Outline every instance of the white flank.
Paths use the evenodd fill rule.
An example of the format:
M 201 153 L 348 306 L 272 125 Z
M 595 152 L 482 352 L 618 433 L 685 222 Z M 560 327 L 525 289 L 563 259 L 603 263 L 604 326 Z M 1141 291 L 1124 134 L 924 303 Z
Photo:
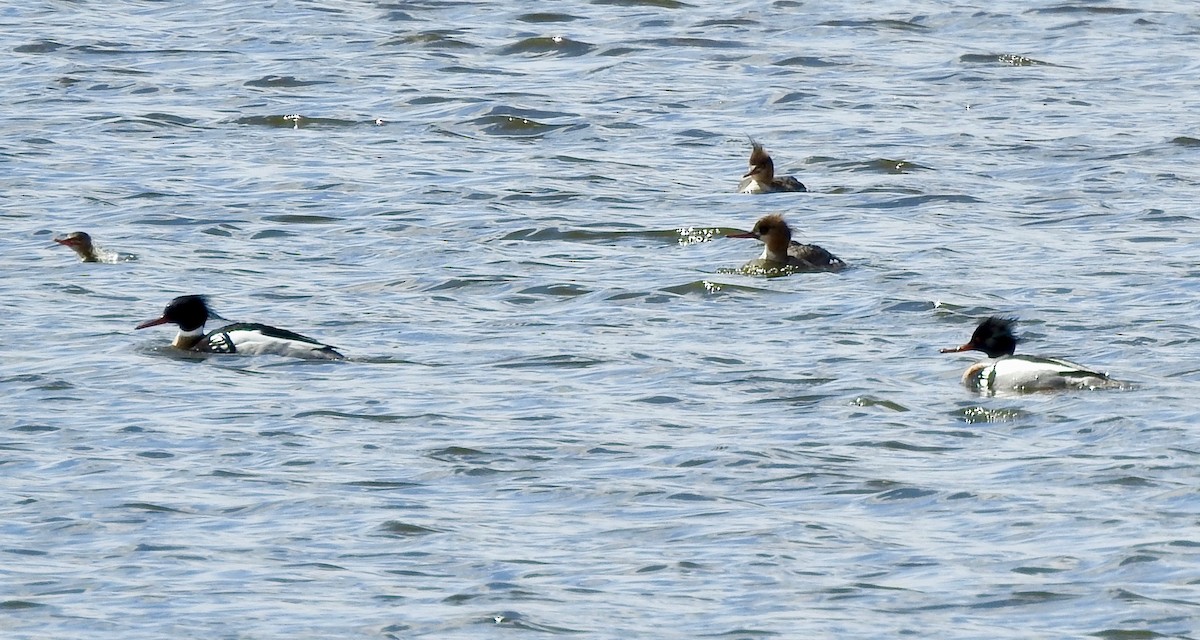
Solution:
M 979 390 L 1004 391 L 1036 391 L 1070 389 L 1089 389 L 1111 387 L 1115 383 L 1104 375 L 1068 361 L 1050 358 L 1038 358 L 1023 356 L 1012 356 L 979 363 L 969 369 L 964 377 L 964 383 Z
M 304 358 L 327 358 L 326 352 L 321 351 L 321 345 L 315 345 L 311 343 L 266 335 L 257 331 L 249 330 L 235 330 L 227 334 L 234 345 L 237 353 L 248 355 L 275 355 Z

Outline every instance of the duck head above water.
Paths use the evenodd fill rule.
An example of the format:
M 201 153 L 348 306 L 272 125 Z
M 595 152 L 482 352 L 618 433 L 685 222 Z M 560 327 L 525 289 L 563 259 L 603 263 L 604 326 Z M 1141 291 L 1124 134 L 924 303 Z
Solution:
M 92 239 L 86 232 L 76 231 L 53 239 L 57 243 L 69 247 L 76 252 L 83 262 L 98 262 L 98 257 Z
M 788 249 L 791 244 L 792 234 L 791 229 L 780 214 L 772 214 L 763 217 L 758 220 L 750 232 L 726 235 L 731 238 L 752 238 L 760 240 L 766 245 L 763 258 L 769 260 L 784 263 L 788 262 Z
M 752 151 L 749 160 L 749 171 L 743 175 L 743 178 L 750 178 L 762 185 L 770 185 L 774 179 L 774 164 L 772 159 L 761 144 L 751 139 L 752 147 Z
M 164 324 L 175 324 L 184 332 L 199 332 L 212 314 L 203 295 L 187 295 L 177 297 L 170 301 L 159 318 L 147 321 L 137 325 L 134 329 L 142 329 Z
M 1019 339 L 1014 334 L 1014 329 L 1017 319 L 992 316 L 980 322 L 968 342 L 958 347 L 941 349 L 941 353 L 954 353 L 974 350 L 983 352 L 990 358 L 996 358 L 1013 355 Z

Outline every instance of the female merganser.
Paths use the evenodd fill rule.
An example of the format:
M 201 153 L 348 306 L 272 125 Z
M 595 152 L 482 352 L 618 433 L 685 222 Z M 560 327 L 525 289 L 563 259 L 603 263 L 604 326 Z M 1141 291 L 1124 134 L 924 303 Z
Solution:
M 91 237 L 86 232 L 76 231 L 53 239 L 57 243 L 69 247 L 75 251 L 83 262 L 99 262 L 112 263 L 135 260 L 136 256 L 132 254 L 112 252 L 95 246 Z
M 749 161 L 749 171 L 743 176 L 738 188 L 738 192 L 751 194 L 789 192 L 807 192 L 806 187 L 794 177 L 788 176 L 778 178 L 774 177 L 774 164 L 772 159 L 760 144 L 751 139 L 752 151 Z
M 984 392 L 1007 391 L 1045 391 L 1049 390 L 1121 388 L 1126 384 L 1111 379 L 1108 375 L 1062 359 L 1014 355 L 1018 339 L 1012 331 L 1017 319 L 992 316 L 982 321 L 978 326 L 967 343 L 955 348 L 942 349 L 941 353 L 953 353 L 973 350 L 985 352 L 989 359 L 977 363 L 968 368 L 962 379 L 963 384 L 974 390 Z
M 168 323 L 177 324 L 180 330 L 171 345 L 176 348 L 192 352 L 258 355 L 269 354 L 314 359 L 344 359 L 343 355 L 336 351 L 334 347 L 320 343 L 314 339 L 289 331 L 256 323 L 240 323 L 230 324 L 205 334 L 202 328 L 211 315 L 204 296 L 194 295 L 175 297 L 166 307 L 161 317 L 141 323 L 135 329 L 141 329 Z
M 839 271 L 847 266 L 843 261 L 819 246 L 792 241 L 790 228 L 780 214 L 772 214 L 759 219 L 751 231 L 746 233 L 728 234 L 729 238 L 757 238 L 765 243 L 764 251 L 758 259 L 746 264 L 742 269 L 775 269 L 786 268 L 790 271 Z

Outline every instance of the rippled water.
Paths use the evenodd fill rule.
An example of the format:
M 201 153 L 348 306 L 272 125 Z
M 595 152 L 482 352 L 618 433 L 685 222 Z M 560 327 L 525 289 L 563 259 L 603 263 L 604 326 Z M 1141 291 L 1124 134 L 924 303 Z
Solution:
M 832 638 L 1196 637 L 1200 446 L 1197 227 L 1200 16 L 1191 2 L 875 3 L 691 3 L 645 0 L 544 3 L 304 2 L 273 3 L 39 2 L 5 6 L 0 161 L 6 250 L 0 257 L 0 380 L 3 584 L 0 623 L 5 638 L 454 638 L 481 637 Z M 1070 357 L 1137 384 L 1133 391 L 985 398 L 959 386 L 969 358 L 936 352 L 964 341 L 978 318 L 995 312 L 1023 318 L 1023 352 Z M 338 345 L 349 362 L 173 356 L 169 329 L 132 330 L 180 293 L 207 293 L 225 318 L 274 323 Z M 848 271 L 761 279 L 728 272 L 759 253 L 755 242 L 722 237 L 781 211 L 803 235 L 851 263 Z M 813 194 L 733 195 L 749 153 L 748 135 L 764 143 L 782 173 L 798 176 Z M 138 261 L 83 265 L 50 238 L 77 229 Z

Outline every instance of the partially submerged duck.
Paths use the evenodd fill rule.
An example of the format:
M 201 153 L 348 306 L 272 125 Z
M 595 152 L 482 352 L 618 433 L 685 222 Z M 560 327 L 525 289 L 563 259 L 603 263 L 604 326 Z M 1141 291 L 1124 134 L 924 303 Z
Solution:
M 962 377 L 963 384 L 974 390 L 984 392 L 1008 391 L 1029 392 L 1071 389 L 1094 389 L 1125 388 L 1128 384 L 1112 379 L 1106 374 L 1066 360 L 1014 354 L 1018 339 L 1013 330 L 1017 319 L 992 316 L 980 322 L 968 342 L 958 347 L 941 349 L 941 353 L 954 353 L 974 350 L 984 352 L 988 358 L 969 367 Z
M 204 297 L 197 295 L 186 295 L 174 298 L 166 307 L 160 317 L 140 324 L 135 329 L 142 329 L 163 324 L 175 324 L 180 328 L 171 346 L 186 351 L 204 353 L 258 355 L 269 354 L 314 359 L 341 359 L 345 358 L 334 347 L 320 343 L 316 340 L 290 331 L 256 323 L 236 323 L 227 325 L 206 334 L 202 329 L 212 314 Z
M 793 241 L 791 229 L 780 214 L 772 214 L 759 219 L 750 232 L 726 235 L 731 238 L 754 238 L 764 242 L 764 250 L 759 258 L 746 264 L 742 269 L 786 269 L 790 271 L 840 271 L 846 267 L 846 263 L 820 246 Z
M 751 139 L 752 151 L 749 160 L 749 171 L 743 176 L 738 188 L 738 192 L 751 194 L 789 192 L 807 192 L 806 187 L 794 177 L 788 176 L 776 178 L 774 174 L 774 163 L 770 156 L 760 144 Z
M 53 238 L 55 242 L 68 247 L 75 251 L 82 262 L 95 262 L 114 263 L 135 260 L 136 255 L 109 251 L 96 246 L 88 233 L 80 231 L 70 233 Z

